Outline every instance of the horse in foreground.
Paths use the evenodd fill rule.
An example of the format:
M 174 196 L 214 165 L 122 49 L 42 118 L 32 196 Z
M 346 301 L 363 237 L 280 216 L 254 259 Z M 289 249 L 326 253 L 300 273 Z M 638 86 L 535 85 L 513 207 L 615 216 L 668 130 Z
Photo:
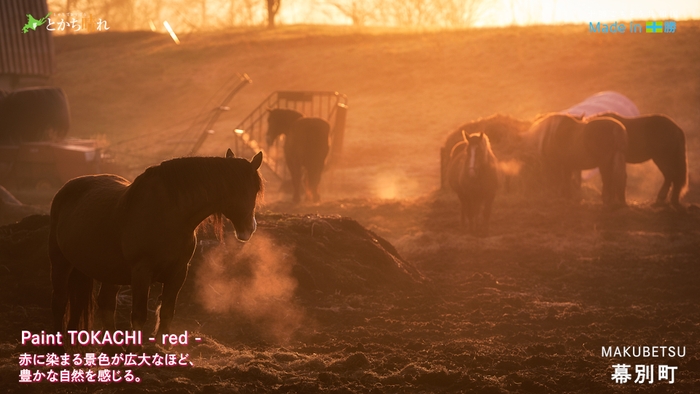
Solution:
M 550 114 L 535 122 L 529 132 L 529 137 L 536 141 L 544 169 L 550 179 L 563 196 L 570 197 L 575 183 L 572 179 L 577 180 L 580 186 L 580 170 L 599 168 L 603 183 L 602 199 L 605 205 L 614 208 L 626 205 L 625 194 L 626 180 L 625 153 L 627 149 L 627 133 L 624 126 L 616 119 L 602 117 L 585 121 L 570 115 L 558 114 Z
M 281 135 L 286 135 L 284 147 L 285 160 L 291 175 L 293 187 L 293 201 L 296 203 L 300 201 L 302 186 L 302 178 L 305 169 L 306 173 L 307 198 L 310 194 L 314 202 L 318 202 L 320 198 L 318 188 L 329 150 L 330 124 L 325 120 L 320 118 L 306 117 L 300 112 L 289 109 L 270 109 L 268 117 L 268 130 L 266 136 L 268 147 Z
M 232 222 L 238 239 L 246 242 L 256 229 L 255 210 L 257 200 L 262 191 L 262 181 L 258 170 L 262 161 L 262 151 L 250 161 L 235 157 L 229 148 L 225 157 L 192 157 L 173 159 L 149 168 L 132 182 L 115 175 L 82 176 L 67 182 L 52 200 L 50 219 L 49 252 L 51 267 L 53 323 L 57 332 L 64 332 L 64 316 L 69 311 L 67 329 L 88 329 L 92 316 L 92 297 L 93 279 L 102 283 L 97 300 L 105 330 L 115 330 L 116 297 L 121 285 L 132 285 L 132 303 L 131 324 L 133 330 L 142 330 L 146 321 L 149 289 L 152 282 L 163 282 L 155 331 L 159 335 L 168 333 L 174 315 L 176 299 L 187 275 L 190 260 L 196 248 L 196 228 L 206 219 L 212 215 L 218 236 L 222 237 L 224 216 Z
M 463 132 L 463 142 L 456 145 L 452 150 L 448 167 L 448 180 L 451 187 L 459 197 L 461 205 L 460 224 L 464 226 L 466 217 L 469 222 L 469 230 L 472 234 L 487 236 L 492 206 L 498 186 L 498 162 L 491 149 L 489 138 L 483 133 L 474 133 L 468 136 Z M 483 220 L 479 222 L 479 213 L 483 213 Z
M 623 124 L 627 131 L 628 139 L 628 147 L 626 155 L 626 162 L 634 164 L 642 163 L 648 160 L 652 160 L 664 176 L 664 181 L 657 195 L 656 204 L 660 205 L 665 204 L 671 189 L 670 203 L 677 209 L 682 209 L 680 198 L 687 188 L 688 178 L 685 132 L 672 120 L 665 115 L 650 115 L 631 118 L 624 117 L 616 113 L 604 113 L 597 116 L 613 118 Z

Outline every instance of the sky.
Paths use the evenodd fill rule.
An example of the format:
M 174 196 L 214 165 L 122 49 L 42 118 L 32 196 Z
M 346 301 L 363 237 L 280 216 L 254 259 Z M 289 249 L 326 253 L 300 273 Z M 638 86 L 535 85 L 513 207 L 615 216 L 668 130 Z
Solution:
M 479 26 L 496 26 L 544 24 L 581 23 L 615 21 L 621 22 L 653 20 L 675 20 L 700 19 L 700 0 L 482 0 L 483 4 L 479 19 L 474 25 Z M 333 1 L 311 0 L 300 0 L 288 1 L 285 5 L 284 0 L 281 12 L 281 21 L 286 24 L 305 23 L 318 23 L 351 24 L 350 18 L 344 16 L 328 3 L 335 3 L 345 4 L 355 2 L 362 4 L 363 0 L 341 0 Z

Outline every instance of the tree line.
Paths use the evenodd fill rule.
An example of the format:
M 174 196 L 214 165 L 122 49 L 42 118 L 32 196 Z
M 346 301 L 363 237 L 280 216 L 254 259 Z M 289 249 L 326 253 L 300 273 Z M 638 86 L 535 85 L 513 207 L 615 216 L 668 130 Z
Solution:
M 47 0 L 50 11 L 67 21 L 74 16 L 80 19 L 81 15 L 90 15 L 94 18 L 107 21 L 110 28 L 117 30 L 145 30 L 157 28 L 166 20 L 179 31 L 217 30 L 240 26 L 266 26 L 271 28 L 284 22 L 283 15 L 292 15 L 293 23 L 348 24 L 359 26 L 434 27 L 471 27 L 483 10 L 484 0 Z

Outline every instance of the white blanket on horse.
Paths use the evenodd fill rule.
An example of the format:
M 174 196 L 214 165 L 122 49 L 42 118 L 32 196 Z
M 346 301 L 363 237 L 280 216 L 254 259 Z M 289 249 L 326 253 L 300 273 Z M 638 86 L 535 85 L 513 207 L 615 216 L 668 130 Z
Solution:
M 577 116 L 582 115 L 586 117 L 593 116 L 600 113 L 612 111 L 626 117 L 636 117 L 641 114 L 635 104 L 627 97 L 619 93 L 611 91 L 600 92 L 571 107 L 559 112 Z

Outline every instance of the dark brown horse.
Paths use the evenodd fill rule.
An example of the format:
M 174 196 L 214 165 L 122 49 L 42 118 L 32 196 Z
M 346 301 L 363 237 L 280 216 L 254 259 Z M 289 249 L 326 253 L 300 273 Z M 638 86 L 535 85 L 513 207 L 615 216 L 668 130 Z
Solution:
M 268 146 L 272 144 L 276 138 L 283 134 L 286 136 L 284 146 L 285 160 L 291 175 L 294 192 L 293 197 L 294 202 L 300 202 L 303 172 L 306 171 L 307 194 L 311 194 L 312 199 L 316 202 L 320 200 L 318 188 L 329 150 L 329 144 L 330 124 L 325 120 L 320 118 L 304 117 L 302 113 L 288 109 L 271 109 L 268 115 L 268 129 L 266 137 Z
M 105 330 L 115 330 L 116 298 L 120 285 L 131 285 L 133 295 L 131 321 L 133 330 L 142 330 L 146 321 L 149 289 L 152 282 L 163 282 L 155 332 L 159 334 L 168 333 L 174 313 L 177 296 L 186 278 L 188 267 L 196 245 L 196 228 L 212 214 L 220 235 L 224 216 L 232 221 L 238 240 L 247 241 L 256 229 L 255 206 L 262 189 L 262 181 L 258 171 L 262 161 L 262 153 L 258 153 L 251 161 L 234 157 L 229 149 L 225 157 L 193 157 L 174 159 L 149 168 L 131 183 L 115 175 L 84 176 L 71 180 L 57 193 L 52 202 L 49 247 L 51 266 L 53 321 L 57 332 L 63 331 L 64 317 L 68 306 L 69 314 L 68 329 L 86 328 L 90 325 L 93 279 L 102 282 L 98 302 Z
M 680 198 L 686 190 L 688 181 L 687 160 L 685 134 L 681 128 L 672 120 L 668 117 L 663 115 L 649 115 L 632 118 L 624 117 L 616 113 L 606 113 L 595 116 L 600 116 L 614 118 L 623 124 L 627 130 L 628 140 L 628 147 L 626 155 L 626 162 L 634 164 L 652 160 L 664 176 L 664 181 L 657 196 L 656 205 L 665 204 L 672 186 L 670 201 L 675 208 L 682 209 Z
M 475 133 L 468 136 L 463 132 L 463 143 L 454 145 L 448 167 L 448 180 L 451 187 L 459 197 L 461 205 L 460 224 L 464 226 L 466 217 L 469 222 L 469 231 L 475 235 L 488 235 L 489 222 L 493 203 L 498 186 L 498 162 L 492 151 L 488 137 L 483 133 Z M 482 211 L 484 219 L 479 223 L 479 215 Z
M 8 93 L 5 97 L 0 99 L 0 143 L 11 144 L 17 144 L 23 142 L 31 142 L 63 139 L 67 135 L 70 125 L 70 115 L 67 97 L 61 88 L 29 88 Z
M 584 121 L 570 115 L 558 114 L 550 114 L 536 121 L 529 131 L 529 138 L 537 143 L 543 166 L 550 179 L 565 197 L 571 197 L 573 184 L 572 179 L 580 178 L 580 170 L 599 168 L 603 182 L 602 200 L 607 206 L 617 207 L 626 205 L 625 196 L 626 177 L 625 154 L 627 147 L 627 134 L 623 125 L 617 120 L 610 118 L 596 118 L 588 121 Z

